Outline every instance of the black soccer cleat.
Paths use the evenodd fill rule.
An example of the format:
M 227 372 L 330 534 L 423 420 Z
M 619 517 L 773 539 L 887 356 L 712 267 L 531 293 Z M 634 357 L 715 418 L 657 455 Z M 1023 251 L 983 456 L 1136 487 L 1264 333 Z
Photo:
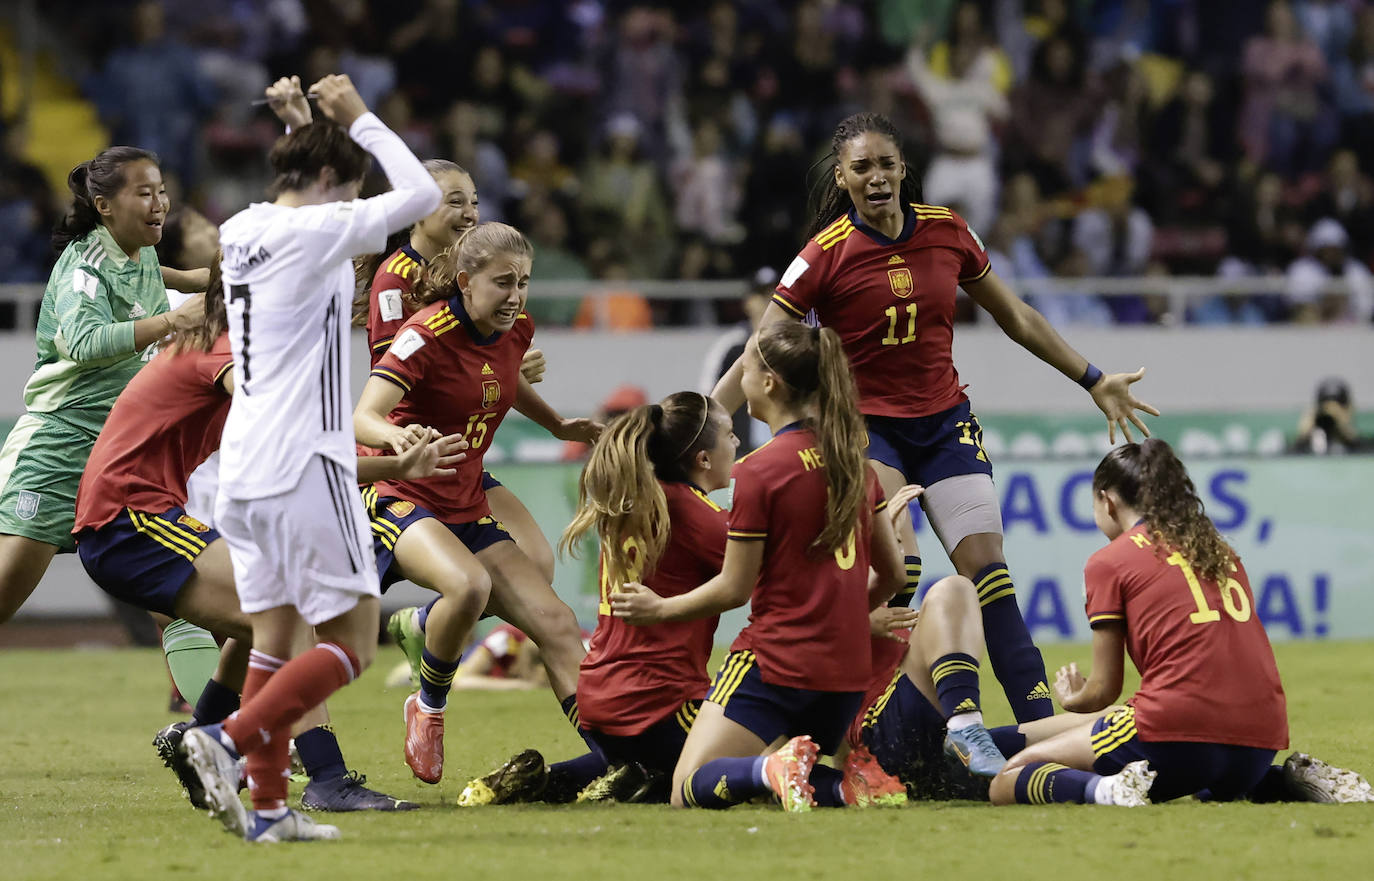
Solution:
M 172 769 L 181 785 L 185 795 L 193 807 L 204 810 L 209 808 L 205 790 L 198 776 L 179 749 L 184 733 L 194 725 L 189 721 L 180 721 L 169 725 L 158 731 L 152 741 L 164 766 Z
M 339 777 L 325 780 L 312 780 L 304 789 L 300 802 L 302 809 L 309 811 L 340 812 L 365 811 L 404 811 L 418 809 L 417 803 L 395 798 L 365 787 L 366 776 L 352 770 Z

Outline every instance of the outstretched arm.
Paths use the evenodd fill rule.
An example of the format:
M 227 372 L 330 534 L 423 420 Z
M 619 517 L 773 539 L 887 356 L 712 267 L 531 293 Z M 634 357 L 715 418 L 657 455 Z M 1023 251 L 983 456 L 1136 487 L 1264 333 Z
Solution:
M 696 620 L 710 617 L 743 605 L 747 602 L 757 581 L 763 558 L 764 541 L 728 541 L 721 573 L 688 593 L 664 598 L 640 583 L 630 582 L 611 594 L 610 599 L 613 615 L 635 625 L 647 625 L 668 621 Z
M 542 397 L 533 387 L 527 378 L 522 367 L 515 405 L 516 410 L 542 427 L 559 440 L 571 440 L 589 444 L 595 443 L 604 427 L 601 423 L 585 418 L 564 419 Z
M 1136 414 L 1138 410 L 1158 417 L 1159 410 L 1135 398 L 1129 386 L 1144 376 L 1144 367 L 1133 373 L 1103 374 L 1067 343 L 1040 313 L 1022 300 L 993 272 L 988 272 L 982 279 L 963 284 L 965 289 L 975 302 L 989 312 L 1008 337 L 1069 378 L 1083 385 L 1107 418 L 1110 439 L 1114 444 L 1118 427 L 1127 441 L 1133 440 L 1130 428 L 1131 423 L 1148 438 L 1150 431 Z
M 746 401 L 741 387 L 742 363 L 743 354 L 717 382 L 710 395 L 733 415 Z M 760 329 L 776 322 L 786 320 L 797 320 L 793 316 L 775 302 L 770 302 L 760 320 Z

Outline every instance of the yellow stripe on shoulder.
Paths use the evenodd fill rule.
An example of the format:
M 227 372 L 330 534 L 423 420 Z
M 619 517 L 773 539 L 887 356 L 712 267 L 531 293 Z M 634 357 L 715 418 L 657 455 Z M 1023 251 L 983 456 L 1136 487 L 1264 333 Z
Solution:
M 786 311 L 798 318 L 804 318 L 806 313 L 793 304 L 782 295 L 778 293 L 774 293 L 772 297 L 772 302 L 776 303 Z
M 449 320 L 455 317 L 450 306 L 446 305 L 429 317 L 425 319 L 423 323 L 428 327 L 432 327 L 439 323 Z
M 456 317 L 452 317 L 451 320 L 441 325 L 431 327 L 431 331 L 436 338 L 459 326 L 460 323 Z
M 394 340 L 394 337 L 386 337 L 388 338 L 381 339 L 372 344 L 371 349 L 374 351 L 379 351 L 388 348 Z
M 848 238 L 854 231 L 854 226 L 845 218 L 845 225 L 832 234 L 828 235 L 823 239 L 818 236 L 817 241 L 820 245 L 823 251 L 828 250 L 837 244 Z
M 735 464 L 738 465 L 747 461 L 752 457 L 757 455 L 771 445 L 776 438 L 770 438 L 769 440 L 741 458 L 737 459 Z
M 697 497 L 714 511 L 719 512 L 724 510 L 712 500 L 706 494 L 696 487 L 691 487 L 693 494 Z
M 382 272 L 390 274 L 395 274 L 395 268 L 404 256 L 404 254 L 398 251 L 385 261 L 382 268 Z
M 842 215 L 818 233 L 814 238 L 818 243 L 822 239 L 834 233 L 845 224 L 849 222 L 848 215 Z
M 948 207 L 918 203 L 909 203 L 911 208 L 919 214 L 926 214 L 952 216 L 952 211 Z

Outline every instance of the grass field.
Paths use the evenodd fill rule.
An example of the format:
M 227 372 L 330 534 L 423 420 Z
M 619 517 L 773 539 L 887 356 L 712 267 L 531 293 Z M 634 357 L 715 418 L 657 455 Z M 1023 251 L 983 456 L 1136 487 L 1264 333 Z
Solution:
M 724 812 L 681 812 L 657 806 L 519 806 L 461 810 L 453 804 L 465 781 L 526 746 L 538 747 L 552 760 L 571 756 L 580 745 L 547 692 L 458 694 L 450 705 L 445 781 L 433 788 L 413 780 L 401 757 L 401 692 L 383 690 L 384 671 L 400 654 L 384 647 L 377 665 L 338 697 L 332 708 L 346 757 L 382 791 L 420 801 L 424 810 L 402 814 L 336 815 L 345 841 L 252 848 L 223 833 L 218 824 L 191 810 L 150 746 L 151 734 L 167 721 L 161 655 L 149 650 L 0 651 L 0 879 L 41 879 L 202 877 L 368 879 L 620 879 L 713 878 L 782 879 L 891 878 L 1217 879 L 1368 878 L 1374 856 L 1374 805 L 1209 805 L 1186 802 L 1135 810 L 1065 806 L 997 809 L 974 803 L 912 804 L 900 809 L 785 815 L 775 808 L 744 806 Z M 1374 643 L 1285 643 L 1275 648 L 1288 693 L 1293 745 L 1341 765 L 1374 772 Z M 1045 652 L 1049 668 L 1087 655 L 1085 647 L 1051 646 Z M 1006 721 L 999 692 L 986 692 L 992 721 Z

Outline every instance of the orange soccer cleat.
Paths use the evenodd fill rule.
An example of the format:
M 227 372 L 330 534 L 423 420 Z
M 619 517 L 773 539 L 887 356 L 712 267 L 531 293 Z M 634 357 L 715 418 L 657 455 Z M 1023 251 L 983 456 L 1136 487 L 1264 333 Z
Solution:
M 444 756 L 444 715 L 442 711 L 435 713 L 427 712 L 420 707 L 420 696 L 418 692 L 407 697 L 404 706 L 404 717 L 406 725 L 406 735 L 404 747 L 405 760 L 416 778 L 427 783 L 436 784 L 442 779 Z
M 862 808 L 874 806 L 895 806 L 904 804 L 907 800 L 906 788 L 897 778 L 887 773 L 865 746 L 858 746 L 849 752 L 843 770 L 842 792 L 847 805 Z

